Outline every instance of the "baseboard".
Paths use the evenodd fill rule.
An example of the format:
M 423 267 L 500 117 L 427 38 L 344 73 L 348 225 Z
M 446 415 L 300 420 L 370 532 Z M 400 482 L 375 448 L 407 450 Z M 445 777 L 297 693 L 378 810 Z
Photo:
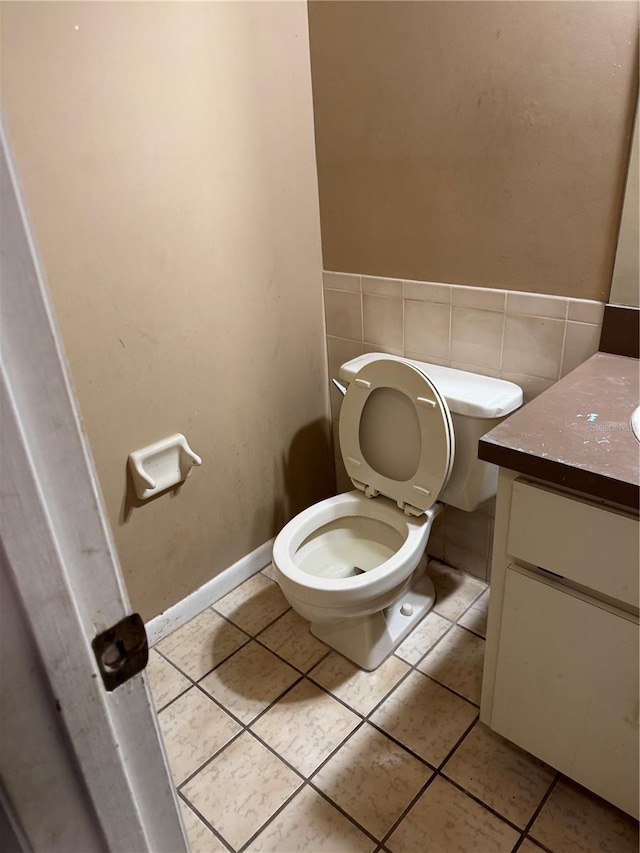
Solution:
M 175 630 L 183 625 L 250 577 L 271 563 L 274 538 L 266 542 L 214 577 L 192 593 L 173 606 L 147 622 L 145 626 L 149 645 L 154 645 Z

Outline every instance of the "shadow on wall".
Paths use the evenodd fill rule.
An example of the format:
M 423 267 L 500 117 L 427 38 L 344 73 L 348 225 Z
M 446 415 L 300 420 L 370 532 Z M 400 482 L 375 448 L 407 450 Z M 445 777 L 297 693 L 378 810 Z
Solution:
M 150 504 L 157 499 L 170 495 L 172 499 L 178 496 L 185 481 L 181 482 L 171 489 L 161 492 L 147 499 L 142 500 L 137 497 L 132 475 L 127 461 L 125 464 L 125 485 L 119 520 L 120 525 L 126 524 L 129 520 L 134 510 Z
M 330 424 L 328 420 L 318 419 L 305 426 L 296 433 L 292 441 L 287 454 L 282 457 L 285 502 L 284 511 L 281 517 L 273 517 L 277 523 L 276 532 L 290 519 L 311 505 L 336 493 L 335 468 L 333 462 L 333 450 L 331 444 Z
M 294 436 L 287 453 L 282 456 L 281 467 L 274 459 L 274 480 L 282 479 L 282 487 L 274 499 L 268 528 L 275 536 L 288 520 L 309 506 L 336 493 L 335 474 L 329 422 L 319 419 L 301 428 Z M 143 501 L 137 497 L 129 465 L 125 464 L 125 485 L 119 520 L 119 524 L 126 524 L 130 519 L 134 510 L 149 504 L 155 500 L 169 496 L 173 499 L 178 496 L 184 483 Z M 254 521 L 260 535 L 264 535 L 263 512 L 270 512 L 266 506 Z

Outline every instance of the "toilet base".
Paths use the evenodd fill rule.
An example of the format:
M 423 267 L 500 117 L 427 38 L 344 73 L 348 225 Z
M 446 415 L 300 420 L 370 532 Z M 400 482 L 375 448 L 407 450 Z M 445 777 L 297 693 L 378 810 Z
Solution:
M 379 612 L 362 617 L 350 618 L 322 624 L 311 624 L 310 629 L 313 635 L 363 669 L 369 671 L 375 670 L 399 645 L 420 621 L 432 608 L 435 601 L 435 590 L 431 580 L 424 571 L 426 561 L 421 563 L 405 589 L 392 605 Z

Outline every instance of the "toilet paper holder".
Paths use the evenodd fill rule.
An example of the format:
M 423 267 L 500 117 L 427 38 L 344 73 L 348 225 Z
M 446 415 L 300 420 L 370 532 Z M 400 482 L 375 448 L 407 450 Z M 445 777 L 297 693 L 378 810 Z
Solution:
M 184 435 L 179 433 L 130 453 L 128 461 L 137 497 L 141 500 L 145 500 L 182 482 L 189 476 L 192 466 L 202 465 L 202 459 L 190 447 Z

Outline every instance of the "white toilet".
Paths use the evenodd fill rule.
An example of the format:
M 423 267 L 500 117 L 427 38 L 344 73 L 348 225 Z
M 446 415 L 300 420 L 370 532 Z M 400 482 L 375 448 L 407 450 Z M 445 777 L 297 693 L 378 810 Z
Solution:
M 522 404 L 522 389 L 510 382 L 394 356 L 372 353 L 355 358 L 341 366 L 339 377 L 348 385 L 340 410 L 339 437 L 345 467 L 356 489 L 317 503 L 292 519 L 275 538 L 272 560 L 279 585 L 293 609 L 311 622 L 311 633 L 364 669 L 373 670 L 389 655 L 433 606 L 435 594 L 432 582 L 425 573 L 425 551 L 431 526 L 445 503 L 470 512 L 496 493 L 497 468 L 477 459 L 478 439 Z

